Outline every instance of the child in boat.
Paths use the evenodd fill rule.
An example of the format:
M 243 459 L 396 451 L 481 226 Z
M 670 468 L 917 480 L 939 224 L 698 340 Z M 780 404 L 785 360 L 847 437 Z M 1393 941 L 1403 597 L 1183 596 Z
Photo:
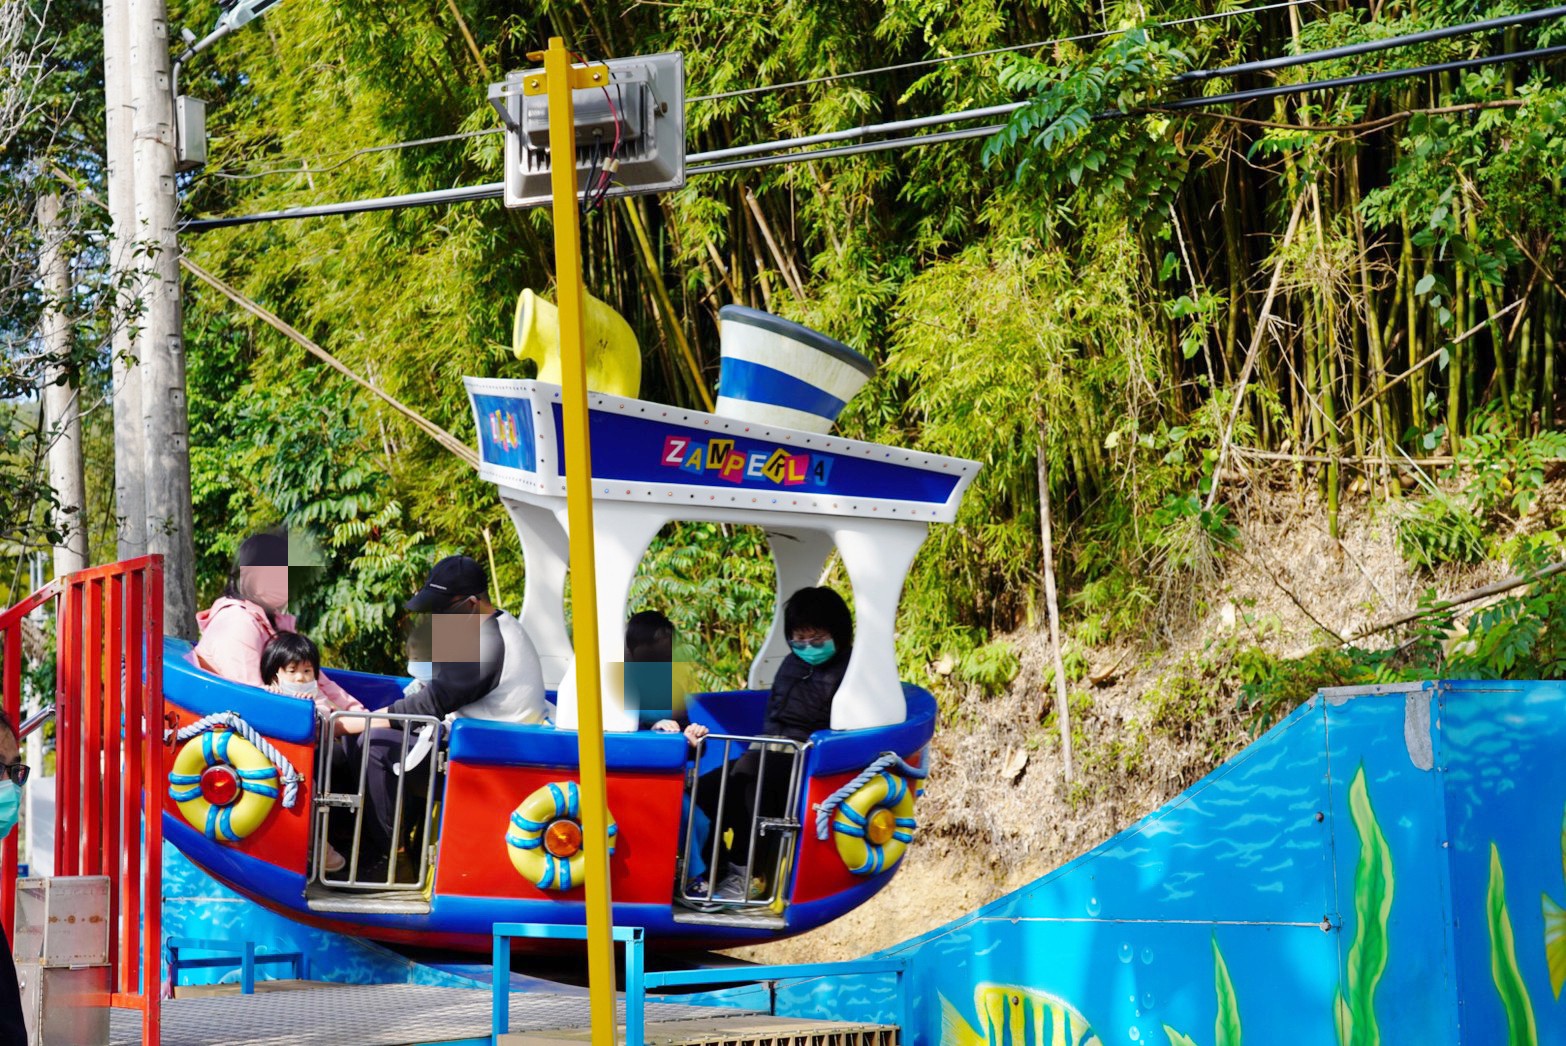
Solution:
M 652 691 L 656 707 L 639 708 L 642 723 L 656 732 L 683 732 L 692 747 L 708 732 L 704 725 L 687 723 L 683 706 L 685 674 L 675 662 L 675 627 L 661 611 L 645 610 L 633 614 L 627 621 L 625 636 L 625 684 L 628 697 L 634 693 L 644 704 L 647 695 L 639 691 Z M 633 665 L 669 665 L 669 669 L 648 672 L 632 668 Z
M 311 700 L 323 718 L 335 711 L 367 711 L 362 703 L 335 684 L 328 687 L 322 685 L 325 678 L 320 669 L 318 647 L 307 636 L 291 631 L 279 631 L 268 640 L 261 657 L 260 673 L 263 687 L 270 692 Z
M 804 742 L 817 730 L 830 729 L 832 702 L 849 663 L 852 645 L 852 617 L 842 597 L 828 587 L 798 589 L 784 606 L 784 631 L 791 650 L 777 670 L 766 707 L 761 735 Z M 696 783 L 696 802 L 720 830 L 733 832 L 725 871 L 712 897 L 718 902 L 733 902 L 764 895 L 767 880 L 778 865 L 778 833 L 759 836 L 752 861 L 752 838 L 757 834 L 751 811 L 762 817 L 783 817 L 796 756 L 793 746 L 757 743 L 729 765 L 727 787 L 723 789 L 723 767 L 706 772 Z M 748 892 L 746 881 L 747 864 L 752 874 Z M 706 892 L 704 883 L 700 891 L 688 888 L 688 893 Z M 720 817 L 720 789 L 724 795 Z
M 262 654 L 260 672 L 265 689 L 270 692 L 312 701 L 319 715 L 326 716 L 333 711 L 365 711 L 365 705 L 333 685 L 332 690 L 340 697 L 330 697 L 320 686 L 321 679 L 319 650 L 312 640 L 296 632 L 283 631 L 275 634 L 267 643 Z M 341 872 L 347 861 L 338 850 L 328 842 L 325 869 L 328 873 Z

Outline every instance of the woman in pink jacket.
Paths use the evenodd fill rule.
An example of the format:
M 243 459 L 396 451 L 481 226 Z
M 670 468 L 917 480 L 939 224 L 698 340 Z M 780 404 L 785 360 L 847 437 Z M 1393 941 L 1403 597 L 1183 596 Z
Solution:
M 282 532 L 263 532 L 247 538 L 241 545 L 223 595 L 197 617 L 202 636 L 194 651 L 197 665 L 214 674 L 233 681 L 263 688 L 261 669 L 262 653 L 268 641 L 279 631 L 295 631 L 295 618 L 285 612 L 288 601 L 287 538 Z M 324 716 L 335 710 L 364 711 L 364 705 L 321 672 L 316 708 Z

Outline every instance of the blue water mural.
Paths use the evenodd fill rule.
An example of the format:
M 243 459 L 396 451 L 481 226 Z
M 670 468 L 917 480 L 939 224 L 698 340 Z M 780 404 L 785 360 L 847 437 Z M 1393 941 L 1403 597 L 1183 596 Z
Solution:
M 312 928 L 273 913 L 227 888 L 190 862 L 173 845 L 165 844 L 163 852 L 163 928 L 165 937 L 177 937 L 256 942 L 261 953 L 302 952 L 308 960 L 311 980 L 339 983 L 400 983 L 474 988 L 474 979 L 411 960 L 376 944 L 329 931 Z M 181 969 L 181 984 L 238 983 L 240 973 L 237 962 L 232 969 Z M 293 976 L 286 965 L 257 966 L 258 981 Z M 169 979 L 166 954 L 161 968 L 164 984 Z
M 880 953 L 909 959 L 905 1001 L 890 974 L 783 983 L 775 990 L 779 1014 L 893 1023 L 907 1015 L 903 1041 L 928 1046 L 1137 1043 L 1225 1046 L 1253 1043 L 1368 1044 L 1380 1042 L 1566 1044 L 1566 1011 L 1558 999 L 1566 967 L 1566 683 L 1444 683 L 1323 692 L 1179 797 L 1091 852 L 961 919 Z

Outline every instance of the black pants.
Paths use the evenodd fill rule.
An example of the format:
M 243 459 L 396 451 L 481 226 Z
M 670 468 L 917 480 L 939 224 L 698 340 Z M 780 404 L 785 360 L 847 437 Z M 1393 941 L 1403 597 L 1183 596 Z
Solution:
M 357 793 L 361 761 L 369 764 L 364 768 L 365 804 L 360 840 L 360 876 L 366 868 L 383 868 L 394 859 L 398 848 L 407 845 L 409 854 L 416 858 L 423 841 L 423 819 L 436 753 L 428 752 L 416 768 L 399 776 L 395 769 L 403 759 L 403 732 L 401 728 L 375 727 L 362 734 L 343 737 L 343 746 L 334 761 L 341 760 L 341 772 L 334 764 L 334 787 Z M 344 839 L 342 827 L 332 832 L 334 844 L 346 854 L 352 845 L 352 818 L 341 818 L 347 834 Z M 398 795 L 399 783 L 402 789 L 400 825 Z M 416 740 L 416 732 L 410 732 L 409 751 Z
M 781 838 L 778 832 L 759 833 L 756 818 L 780 818 L 788 816 L 789 787 L 796 755 L 792 752 L 769 752 L 763 753 L 751 750 L 729 765 L 727 787 L 723 787 L 724 769 L 720 767 L 703 774 L 696 783 L 696 802 L 712 824 L 714 838 L 720 838 L 725 831 L 733 830 L 727 858 L 733 869 L 741 870 L 752 856 L 752 837 L 756 839 L 752 872 L 770 878 L 776 866 Z
M 24 1019 L 17 972 L 13 959 L 11 944 L 4 934 L 0 934 L 0 942 L 4 945 L 0 952 L 0 1046 L 27 1046 L 28 1040 Z

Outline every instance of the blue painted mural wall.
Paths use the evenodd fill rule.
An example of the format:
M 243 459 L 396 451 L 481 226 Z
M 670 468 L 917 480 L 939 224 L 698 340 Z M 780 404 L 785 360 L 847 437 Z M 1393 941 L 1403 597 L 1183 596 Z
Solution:
M 1566 1042 L 1566 1009 L 1557 999 L 1566 971 L 1566 879 L 1562 821 L 1566 810 L 1566 683 L 1450 683 L 1354 692 L 1324 692 L 1175 800 L 1084 856 L 953 923 L 881 953 L 910 957 L 908 1043 L 1003 1046 L 1140 1042 L 1174 1046 L 1239 1046 L 1242 1034 L 1250 1043 L 1508 1043 L 1517 1046 Z M 889 976 L 779 985 L 780 1014 L 894 1022 L 899 1012 Z

